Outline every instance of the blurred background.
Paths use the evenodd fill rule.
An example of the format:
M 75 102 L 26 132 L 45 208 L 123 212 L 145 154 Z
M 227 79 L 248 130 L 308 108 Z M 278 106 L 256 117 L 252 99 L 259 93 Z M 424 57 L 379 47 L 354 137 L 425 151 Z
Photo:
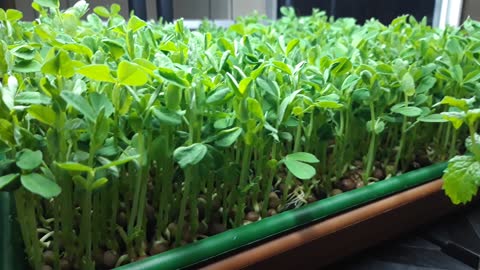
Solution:
M 384 23 L 388 23 L 397 16 L 405 14 L 413 14 L 418 20 L 427 16 L 428 23 L 434 26 L 443 27 L 447 25 L 458 25 L 469 16 L 480 21 L 480 0 L 355 0 L 225 0 L 90 0 L 89 3 L 93 6 L 102 5 L 107 6 L 113 3 L 119 3 L 123 9 L 123 15 L 127 16 L 132 9 L 138 16 L 145 19 L 156 19 L 160 16 L 170 21 L 180 18 L 193 21 L 207 18 L 213 20 L 219 20 L 226 24 L 237 17 L 251 13 L 255 10 L 273 19 L 277 18 L 281 15 L 279 11 L 281 6 L 293 6 L 299 15 L 307 15 L 311 13 L 312 8 L 318 8 L 336 17 L 354 17 L 361 23 L 373 17 L 378 19 Z M 16 8 L 23 11 L 26 19 L 32 19 L 36 16 L 30 6 L 32 0 L 0 0 L 0 8 Z M 62 8 L 72 5 L 78 0 L 60 0 Z

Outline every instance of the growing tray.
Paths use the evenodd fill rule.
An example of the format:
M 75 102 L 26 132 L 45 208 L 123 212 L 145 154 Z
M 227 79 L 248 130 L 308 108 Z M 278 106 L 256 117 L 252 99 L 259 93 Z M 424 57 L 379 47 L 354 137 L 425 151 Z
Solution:
M 445 162 L 420 169 L 329 198 L 255 222 L 155 256 L 117 268 L 121 270 L 139 270 L 197 268 L 212 269 L 290 269 L 296 267 L 318 269 L 348 255 L 404 232 L 448 213 L 455 209 L 441 189 L 442 181 L 438 180 L 446 166 Z M 8 194 L 0 194 L 0 210 L 4 217 L 12 217 L 1 221 L 0 248 L 4 252 L 0 253 L 0 269 L 18 269 L 18 265 L 26 265 L 24 256 L 13 256 L 23 253 L 19 243 L 20 234 L 15 231 L 14 219 L 11 211 L 12 202 Z

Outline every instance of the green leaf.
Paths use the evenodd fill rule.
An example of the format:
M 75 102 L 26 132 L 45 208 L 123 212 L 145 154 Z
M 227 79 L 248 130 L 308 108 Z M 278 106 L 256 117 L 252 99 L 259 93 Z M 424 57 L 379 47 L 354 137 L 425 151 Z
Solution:
M 475 126 L 476 121 L 480 118 L 480 109 L 470 109 L 472 110 L 468 110 L 466 116 L 466 121 L 468 126 Z
M 241 95 L 245 95 L 249 87 L 252 83 L 252 78 L 248 77 L 243 79 L 242 79 L 239 84 L 238 88 Z
M 227 50 L 223 53 L 218 66 L 218 67 L 221 71 L 222 69 L 229 57 L 231 53 L 231 52 Z
M 103 6 L 98 6 L 93 9 L 94 13 L 95 13 L 100 16 L 106 18 L 110 17 L 110 13 L 108 9 Z
M 101 40 L 108 46 L 108 49 L 110 53 L 115 59 L 119 59 L 120 58 L 125 54 L 125 49 L 123 45 L 114 40 L 106 39 Z M 133 61 L 137 60 L 138 62 L 138 59 L 136 59 Z M 145 59 L 145 61 L 149 61 L 147 60 Z
M 41 151 L 33 151 L 28 149 L 24 149 L 23 151 L 18 154 L 16 161 L 16 165 L 23 170 L 31 170 L 35 169 L 41 165 L 43 160 L 43 156 Z
M 475 144 L 474 144 L 471 136 L 468 137 L 465 141 L 465 146 L 469 152 L 473 153 L 477 159 L 480 158 L 480 135 L 476 133 L 474 134 L 475 140 Z
M 165 97 L 165 102 L 168 109 L 173 111 L 181 109 L 180 108 L 181 102 L 182 100 L 183 92 L 181 88 L 175 85 L 171 84 L 170 83 L 164 93 Z
M 394 72 L 392 66 L 384 63 L 382 63 L 378 65 L 377 64 L 376 69 L 377 73 L 382 74 L 393 74 Z
M 125 61 L 123 61 L 119 64 L 117 76 L 118 74 L 118 82 L 123 85 L 136 86 L 141 86 L 147 83 L 148 81 L 148 76 L 142 67 L 134 63 Z
M 31 73 L 40 71 L 41 67 L 42 67 L 40 63 L 38 61 L 34 60 L 25 60 L 16 63 L 13 68 L 13 71 L 23 73 Z
M 234 143 L 235 143 L 239 136 L 242 134 L 243 130 L 239 127 L 235 127 L 230 129 L 220 131 L 215 137 L 217 137 L 216 138 L 214 142 L 216 146 L 223 147 L 229 147 Z
M 299 39 L 294 39 L 290 41 L 287 46 L 286 50 L 286 54 L 289 55 L 292 50 L 299 44 Z
M 38 92 L 32 92 L 28 91 L 30 92 L 22 92 L 16 95 L 15 99 L 15 103 L 26 104 L 50 104 L 51 102 L 51 98 Z
M 254 116 L 258 119 L 262 121 L 264 120 L 264 117 L 262 107 L 258 100 L 251 98 L 247 98 L 247 105 L 250 115 Z
M 297 90 L 295 91 L 289 95 L 284 99 L 279 107 L 277 114 L 277 126 L 278 126 L 284 121 L 285 113 L 289 105 L 293 102 L 295 98 L 302 90 Z
M 66 44 L 61 47 L 63 49 L 67 51 L 68 51 L 82 55 L 84 55 L 90 58 L 93 57 L 93 53 L 91 49 L 88 47 L 79 43 L 78 44 L 74 43 L 69 43 L 71 44 Z
M 164 67 L 158 67 L 158 69 L 157 70 L 160 76 L 171 83 L 172 83 L 180 87 L 185 88 L 189 87 L 190 85 L 188 81 L 180 77 L 176 72 L 171 69 Z
M 176 20 L 175 25 L 175 30 L 178 34 L 183 35 L 184 33 L 184 25 L 183 18 Z
M 233 75 L 228 72 L 226 73 L 227 77 L 227 80 L 230 84 L 235 92 L 236 93 L 241 96 L 242 95 L 239 90 L 239 85 L 237 81 Z
M 228 88 L 221 88 L 214 91 L 213 92 L 206 100 L 206 103 L 209 104 L 218 104 L 223 103 L 230 95 L 231 97 L 232 91 Z
M 365 88 L 361 88 L 353 91 L 352 98 L 355 101 L 364 103 L 370 101 L 371 95 L 369 90 Z
M 371 121 L 371 120 L 367 122 L 366 127 L 367 125 L 367 131 L 369 132 L 373 132 L 378 135 L 379 134 L 383 132 L 385 128 L 385 122 L 380 120 L 381 119 L 378 119 L 374 122 Z
M 443 177 L 444 182 L 443 184 L 443 188 L 454 204 L 466 203 L 472 200 L 473 196 L 477 195 L 478 186 L 480 183 L 480 163 L 472 156 L 456 156 L 450 160 L 447 168 Z
M 35 49 L 32 47 L 28 45 L 23 45 L 16 47 L 10 51 L 14 56 L 23 60 L 31 60 L 35 58 Z
M 435 104 L 435 106 L 441 104 L 446 104 L 460 109 L 464 111 L 466 111 L 469 109 L 468 102 L 466 99 L 458 99 L 454 97 L 449 96 L 445 96 L 438 104 Z
M 268 80 L 268 81 L 261 78 L 257 78 L 257 82 L 258 86 L 257 89 L 262 89 L 260 90 L 264 91 L 269 95 L 277 101 L 280 95 L 280 91 L 278 86 L 274 81 Z
M 282 62 L 278 61 L 274 61 L 272 62 L 273 66 L 286 73 L 289 75 L 291 75 L 293 74 L 291 68 L 286 64 Z
M 416 96 L 415 94 L 414 101 L 414 105 L 417 106 L 421 105 L 428 101 L 430 97 L 431 96 L 428 96 L 424 94 L 417 94 Z
M 60 6 L 59 0 L 34 0 L 34 3 L 36 3 L 40 5 L 41 6 L 51 8 L 58 9 Z
M 63 91 L 62 93 L 61 91 L 61 96 L 67 103 L 73 107 L 78 111 L 83 114 L 86 118 L 92 122 L 95 122 L 96 116 L 96 114 L 93 109 L 90 105 L 82 96 L 76 95 L 75 94 L 71 92 Z
M 466 116 L 465 113 L 461 112 L 442 112 L 441 114 L 444 119 L 450 122 L 451 122 L 455 129 L 459 129 L 462 125 L 464 121 Z
M 359 76 L 355 74 L 351 74 L 346 78 L 342 84 L 341 89 L 344 90 L 350 89 L 354 87 L 358 82 L 360 79 L 360 77 Z
M 224 129 L 230 127 L 235 123 L 235 119 L 233 118 L 223 118 L 214 122 L 214 128 L 217 129 Z
M 113 14 L 118 14 L 121 10 L 121 6 L 119 4 L 115 3 L 111 4 L 110 8 L 110 12 Z
M 110 119 L 105 116 L 105 111 L 103 107 L 102 108 L 98 113 L 97 118 L 96 117 L 94 128 L 92 136 L 91 134 L 92 139 L 91 144 L 90 142 L 91 147 L 97 149 L 103 146 L 105 140 L 108 136 L 110 131 Z
M 284 162 L 288 170 L 296 177 L 302 180 L 306 180 L 310 179 L 315 176 L 316 173 L 315 168 L 308 164 L 291 159 L 285 158 Z
M 103 178 L 98 179 L 94 182 L 92 184 L 90 188 L 92 189 L 90 190 L 96 190 L 102 187 L 108 183 L 108 179 L 105 177 L 101 177 Z
M 87 190 L 88 188 L 89 190 L 89 184 L 85 178 L 83 176 L 79 175 L 74 175 L 72 178 L 73 182 L 77 185 L 78 185 Z
M 480 79 L 480 70 L 474 70 L 466 75 L 464 79 L 464 83 L 475 83 L 479 81 Z
M 404 116 L 411 117 L 416 117 L 421 115 L 422 114 L 422 110 L 420 108 L 416 107 L 409 106 L 407 107 L 392 107 L 392 112 L 398 113 Z
M 93 170 L 93 168 L 89 168 L 91 167 L 79 163 L 73 162 L 68 162 L 64 163 L 57 163 L 57 166 L 61 168 L 62 169 L 69 171 L 86 172 L 92 172 Z
M 48 199 L 59 195 L 62 189 L 53 181 L 40 174 L 32 173 L 34 174 L 21 175 L 21 182 L 24 188 L 35 194 L 39 195 L 44 198 Z
M 318 106 L 318 107 L 328 109 L 338 109 L 343 107 L 343 105 L 335 101 L 329 100 L 320 100 L 314 104 Z
M 413 78 L 411 74 L 407 72 L 408 73 L 405 73 L 401 80 L 400 85 L 400 90 L 406 94 L 407 96 L 411 96 L 415 94 L 415 83 Z
M 237 33 L 242 36 L 245 35 L 245 26 L 243 24 L 239 23 L 235 24 L 234 24 L 229 27 L 229 30 L 232 31 L 233 31 Z
M 199 143 L 196 143 L 186 147 L 179 147 L 174 151 L 173 155 L 175 160 L 177 161 L 181 168 L 185 168 L 188 166 L 192 166 L 197 164 L 201 161 L 202 161 L 206 154 L 208 150 L 207 146 L 203 144 Z
M 293 153 L 286 156 L 287 159 L 295 160 L 300 162 L 311 163 L 316 163 L 320 162 L 314 155 L 306 152 L 295 152 L 297 153 Z
M 319 161 L 315 156 L 309 153 L 303 152 L 297 152 L 288 155 L 284 158 L 284 162 L 290 172 L 296 177 L 303 180 L 307 180 L 312 178 L 316 173 L 315 168 L 310 165 L 305 163 L 318 163 Z
M 453 76 L 449 70 L 443 67 L 437 70 L 436 77 L 444 81 L 450 81 L 452 78 L 453 80 Z
M 0 190 L 1 190 L 8 186 L 12 183 L 18 178 L 19 174 L 17 173 L 15 174 L 11 174 L 5 175 L 0 177 Z
M 98 92 L 94 92 L 89 94 L 89 100 L 91 105 L 94 112 L 100 112 L 103 107 L 105 117 L 108 117 L 113 114 L 115 109 L 114 108 L 112 103 L 111 103 L 109 98 L 104 94 L 99 94 Z
M 447 53 L 449 53 L 453 55 L 459 55 L 463 53 L 463 50 L 458 40 L 457 39 L 452 37 L 453 38 L 449 38 L 446 44 Z
M 158 109 L 154 108 L 153 111 L 154 116 L 160 121 L 160 123 L 167 125 L 174 126 L 180 125 L 182 122 L 182 116 L 177 113 L 171 111 L 164 108 Z
M 55 56 L 50 59 L 42 66 L 41 71 L 46 74 L 57 75 L 62 76 L 68 78 L 72 77 L 75 73 L 75 63 L 71 59 L 67 52 L 62 50 Z
M 352 68 L 352 63 L 346 58 L 342 57 L 333 61 L 330 68 L 331 68 L 331 74 L 335 76 L 340 76 L 344 75 L 349 72 Z
M 98 81 L 115 83 L 115 81 L 110 72 L 110 70 L 108 66 L 104 64 L 93 64 L 95 65 L 91 65 L 85 66 L 77 70 L 78 73 L 90 79 Z
M 49 107 L 44 106 L 40 105 L 31 105 L 27 110 L 27 111 L 32 118 L 50 126 L 54 127 L 56 123 L 56 118 L 57 116 L 55 112 Z
M 138 65 L 144 69 L 149 75 L 153 76 L 154 74 L 154 72 L 153 71 L 157 69 L 157 66 L 151 62 L 146 59 L 142 58 L 137 58 L 133 60 L 133 64 L 134 63 Z
M 23 13 L 21 11 L 13 9 L 8 9 L 6 12 L 6 16 L 8 20 L 9 21 L 13 23 L 14 22 L 21 20 L 23 17 Z
M 418 118 L 419 121 L 422 122 L 436 123 L 447 122 L 447 120 L 443 118 L 444 117 L 440 114 L 432 114 L 430 115 Z
M 1 86 L 1 84 L 0 84 L 0 88 L 3 102 L 8 109 L 12 110 L 14 106 L 14 100 L 18 87 L 18 82 L 15 76 L 9 76 L 8 78 L 7 85 L 4 87 Z
M 95 170 L 101 170 L 110 168 L 116 166 L 122 165 L 136 159 L 140 157 L 140 155 L 134 155 L 132 156 L 131 156 L 113 161 L 113 162 L 108 163 L 100 167 L 95 168 Z
M 10 144 L 14 144 L 15 142 L 13 134 L 13 127 L 11 123 L 7 120 L 3 119 L 0 118 L 0 138 L 1 140 Z
M 339 103 L 339 96 L 336 94 L 331 94 L 329 95 L 323 96 L 318 99 L 315 103 L 315 105 L 321 108 L 330 109 L 338 109 L 343 107 L 343 104 Z
M 437 80 L 435 77 L 424 77 L 420 82 L 417 88 L 417 93 L 422 94 L 428 92 L 435 84 Z
M 453 78 L 458 84 L 462 83 L 463 79 L 463 71 L 460 65 L 457 64 L 452 67 L 451 66 L 452 71 L 451 73 Z

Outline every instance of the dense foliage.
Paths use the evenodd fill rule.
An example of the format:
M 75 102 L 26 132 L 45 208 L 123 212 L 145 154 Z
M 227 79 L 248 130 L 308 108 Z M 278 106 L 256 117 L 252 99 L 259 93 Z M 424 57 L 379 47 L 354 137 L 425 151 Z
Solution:
M 133 15 L 127 20 L 118 15 L 120 7 L 97 8 L 83 20 L 89 6 L 81 0 L 73 7 L 61 12 L 57 0 L 35 0 L 33 6 L 40 15 L 34 22 L 21 22 L 22 14 L 15 10 L 0 10 L 0 149 L 5 158 L 0 163 L 0 189 L 13 191 L 27 255 L 33 268 L 40 269 L 46 265 L 85 269 L 108 268 L 135 260 L 310 202 L 463 153 L 463 140 L 470 134 L 466 147 L 476 155 L 456 158 L 449 168 L 445 187 L 457 202 L 464 202 L 475 193 L 480 180 L 478 176 L 480 151 L 476 137 L 480 75 L 480 23 L 468 19 L 461 28 L 435 29 L 408 16 L 398 17 L 387 27 L 374 19 L 358 26 L 353 19 L 330 20 L 323 12 L 315 11 L 308 17 L 296 17 L 291 9 L 282 9 L 283 17 L 274 23 L 257 16 L 239 18 L 237 23 L 225 30 L 205 22 L 197 32 L 184 28 L 182 19 L 173 24 L 145 22 Z

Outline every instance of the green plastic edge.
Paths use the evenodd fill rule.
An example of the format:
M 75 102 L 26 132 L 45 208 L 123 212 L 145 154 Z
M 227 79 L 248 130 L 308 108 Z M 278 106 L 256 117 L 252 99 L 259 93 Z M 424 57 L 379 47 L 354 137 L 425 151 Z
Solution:
M 0 192 L 0 269 L 4 270 L 17 269 L 27 269 L 26 266 L 27 261 L 23 251 L 21 234 L 19 228 L 15 215 L 14 202 L 9 193 L 5 192 Z
M 448 163 L 439 163 L 434 165 L 416 170 L 345 193 L 331 197 L 309 204 L 297 209 L 290 210 L 245 226 L 229 230 L 225 232 L 176 249 L 171 250 L 115 269 L 118 270 L 139 270 L 178 269 L 187 268 L 241 248 L 308 224 L 381 198 L 425 183 L 441 177 Z M 13 202 L 8 193 L 0 192 L 0 251 L 0 269 L 24 269 L 25 262 L 19 241 L 21 237 L 15 222 L 13 210 Z
M 448 163 L 440 163 L 393 177 L 387 180 L 374 183 L 365 187 L 344 193 L 309 204 L 297 209 L 290 210 L 245 226 L 239 227 L 185 246 L 177 248 L 115 269 L 117 270 L 153 270 L 182 269 L 208 260 L 218 256 L 235 250 L 307 224 L 313 222 L 386 196 L 395 193 L 411 188 L 441 177 Z

